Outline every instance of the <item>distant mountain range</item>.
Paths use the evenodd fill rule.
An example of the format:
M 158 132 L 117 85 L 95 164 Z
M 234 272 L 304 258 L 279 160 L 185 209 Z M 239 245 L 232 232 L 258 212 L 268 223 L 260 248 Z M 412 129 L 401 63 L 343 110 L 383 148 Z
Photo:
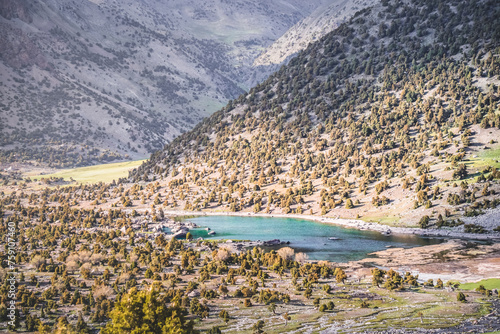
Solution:
M 277 69 L 285 59 L 269 62 L 255 62 L 259 55 L 289 29 L 320 8 L 345 1 L 328 0 L 232 1 L 215 0 L 201 1 L 130 1 L 5 0 L 0 3 L 0 116 L 0 162 L 19 161 L 46 164 L 59 167 L 81 165 L 126 158 L 136 159 L 163 147 L 165 143 L 191 128 L 203 118 L 211 114 Z

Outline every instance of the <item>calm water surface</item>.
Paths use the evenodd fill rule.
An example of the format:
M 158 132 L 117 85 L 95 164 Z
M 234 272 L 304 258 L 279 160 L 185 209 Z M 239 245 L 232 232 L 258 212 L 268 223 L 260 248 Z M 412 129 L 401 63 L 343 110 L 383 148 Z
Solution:
M 378 232 L 368 231 L 362 231 L 340 227 L 335 225 L 307 220 L 287 218 L 220 216 L 202 216 L 193 218 L 182 218 L 195 223 L 201 227 L 190 231 L 195 238 L 202 237 L 206 239 L 225 239 L 261 241 L 276 239 L 283 241 L 290 241 L 290 247 L 294 248 L 296 252 L 306 252 L 311 260 L 326 260 L 338 262 L 343 262 L 351 260 L 357 260 L 367 257 L 367 253 L 383 250 L 390 246 L 408 248 L 425 245 L 441 243 L 444 239 L 434 238 L 428 238 L 411 235 L 395 235 L 385 236 Z M 203 228 L 208 227 L 217 233 L 212 236 Z M 336 237 L 340 240 L 329 240 L 330 237 Z M 274 246 L 274 250 L 285 246 Z

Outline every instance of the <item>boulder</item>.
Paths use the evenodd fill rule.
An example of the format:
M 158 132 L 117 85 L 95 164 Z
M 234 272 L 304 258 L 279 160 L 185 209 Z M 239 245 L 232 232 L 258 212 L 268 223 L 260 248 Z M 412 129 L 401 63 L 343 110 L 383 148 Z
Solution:
M 262 243 L 266 246 L 279 245 L 281 244 L 281 241 L 278 239 L 272 239 L 274 240 L 265 241 Z
M 200 293 L 198 291 L 194 290 L 188 294 L 188 297 L 192 298 L 197 297 L 201 296 L 200 295 Z
M 173 234 L 174 237 L 177 238 L 185 238 L 187 233 L 187 232 L 180 231 L 178 232 Z

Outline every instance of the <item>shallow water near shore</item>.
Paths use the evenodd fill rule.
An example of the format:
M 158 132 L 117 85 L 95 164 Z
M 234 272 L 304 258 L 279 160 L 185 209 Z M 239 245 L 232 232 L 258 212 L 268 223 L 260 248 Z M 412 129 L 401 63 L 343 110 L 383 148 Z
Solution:
M 266 248 L 277 249 L 286 246 L 294 248 L 296 252 L 305 252 L 311 260 L 325 260 L 337 262 L 346 262 L 366 258 L 368 253 L 384 250 L 389 246 L 407 248 L 441 243 L 445 239 L 424 237 L 413 235 L 398 235 L 394 234 L 387 236 L 375 231 L 363 231 L 341 227 L 336 225 L 308 220 L 291 218 L 251 217 L 229 216 L 201 216 L 197 217 L 180 217 L 178 218 L 196 223 L 200 228 L 190 230 L 194 238 L 214 239 L 224 239 L 262 241 L 277 239 L 290 242 L 290 245 L 271 246 Z M 216 235 L 208 235 L 207 227 L 216 232 Z M 332 241 L 328 238 L 338 238 Z

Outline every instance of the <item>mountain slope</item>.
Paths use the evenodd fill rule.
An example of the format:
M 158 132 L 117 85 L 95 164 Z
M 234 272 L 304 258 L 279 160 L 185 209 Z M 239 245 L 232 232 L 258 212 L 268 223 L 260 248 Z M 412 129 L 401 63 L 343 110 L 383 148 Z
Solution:
M 274 64 L 282 64 L 297 53 L 307 47 L 309 43 L 316 41 L 344 22 L 348 21 L 354 13 L 367 7 L 374 5 L 379 0 L 358 0 L 354 1 L 342 0 L 335 0 L 319 7 L 312 13 L 293 26 L 270 46 L 255 60 L 254 65 L 259 66 L 268 66 Z
M 0 112 L 2 119 L 0 137 L 0 161 L 33 161 L 58 166 L 72 166 L 127 157 L 138 158 L 157 149 L 207 116 L 244 91 L 246 82 L 252 81 L 252 63 L 261 51 L 302 18 L 324 3 L 324 0 L 316 0 L 305 3 L 296 0 L 276 1 L 223 1 L 219 0 L 199 1 L 91 1 L 45 0 L 36 2 L 7 0 L 0 3 L 0 26 L 2 30 L 0 60 Z M 260 71 L 269 72 L 264 66 Z
M 150 161 L 130 175 L 134 182 L 156 180 L 169 185 L 170 191 L 165 194 L 165 205 L 189 210 L 211 209 L 237 211 L 303 213 L 371 219 L 390 216 L 393 223 L 429 225 L 461 225 L 457 218 L 478 215 L 499 205 L 498 141 L 500 122 L 499 101 L 500 45 L 499 3 L 492 1 L 447 1 L 437 4 L 433 1 L 415 0 L 402 3 L 386 1 L 357 13 L 352 19 L 310 46 L 266 81 L 241 96 L 151 157 Z M 486 229 L 496 228 L 498 210 L 485 215 L 491 223 Z

